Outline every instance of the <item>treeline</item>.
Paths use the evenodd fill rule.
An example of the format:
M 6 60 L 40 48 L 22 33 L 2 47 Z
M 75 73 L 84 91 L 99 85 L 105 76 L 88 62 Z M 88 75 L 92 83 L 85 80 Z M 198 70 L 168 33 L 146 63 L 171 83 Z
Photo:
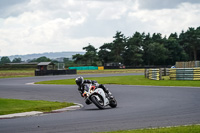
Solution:
M 118 62 L 122 63 L 127 66 L 132 66 L 167 65 L 174 65 L 176 61 L 185 61 L 200 60 L 200 27 L 195 28 L 189 28 L 186 32 L 182 31 L 179 35 L 176 33 L 171 33 L 168 37 L 164 37 L 159 33 L 150 34 L 135 32 L 131 37 L 127 37 L 121 32 L 117 31 L 115 35 L 113 41 L 109 43 L 105 43 L 99 47 L 99 50 L 93 46 L 89 44 L 89 45 L 83 48 L 87 52 L 83 55 L 77 54 L 73 56 L 73 58 L 76 64 L 85 65 L 96 65 L 100 62 L 103 64 L 113 62 Z
M 44 62 L 48 62 L 59 63 L 59 61 L 48 58 L 44 56 L 41 57 L 33 59 L 30 59 L 25 62 L 27 63 L 35 63 Z M 0 58 L 0 66 L 2 66 L 8 63 L 19 63 L 24 62 L 21 58 L 14 58 L 12 61 L 8 58 L 10 57 L 4 56 Z M 63 61 L 60 62 L 65 63 L 66 66 L 72 66 L 77 64 L 74 64 L 74 62 L 68 58 L 63 58 Z M 17 65 L 13 66 L 13 67 L 17 67 L 15 66 Z M 21 65 L 22 67 L 24 66 L 22 65 Z M 4 66 L 7 67 L 9 66 Z M 19 64 L 18 66 L 20 66 Z
M 22 59 L 20 58 L 14 58 L 12 61 L 8 58 L 10 57 L 4 56 L 2 57 L 1 57 L 0 61 L 0 65 L 3 65 L 7 63 L 21 63 L 22 61 Z M 48 62 L 52 60 L 44 56 L 43 56 L 41 57 L 40 57 L 36 59 L 31 60 L 28 62 Z
M 101 47 L 97 48 L 90 44 L 82 49 L 87 52 L 83 55 L 79 54 L 73 55 L 73 61 L 68 58 L 64 58 L 63 61 L 67 66 L 90 65 L 96 66 L 97 65 L 103 65 L 106 63 L 121 63 L 127 66 L 140 66 L 167 65 L 174 65 L 176 61 L 187 61 L 200 60 L 200 27 L 196 28 L 190 28 L 186 31 L 182 31 L 179 35 L 176 33 L 172 33 L 167 37 L 162 37 L 161 33 L 156 33 L 150 34 L 135 32 L 131 37 L 126 37 L 123 33 L 118 31 L 114 36 L 114 40 L 109 43 L 104 43 Z M 20 63 L 22 58 L 16 58 L 11 61 L 8 57 L 2 57 L 0 61 L 0 65 L 8 63 Z M 39 58 L 31 60 L 30 62 L 40 62 L 53 61 L 45 56 Z
M 10 57 L 4 56 L 2 57 L 1 57 L 0 61 L 0 65 L 3 65 L 7 63 L 11 63 L 11 60 L 8 58 Z M 21 62 L 21 58 L 16 58 L 12 60 L 12 63 L 20 63 Z

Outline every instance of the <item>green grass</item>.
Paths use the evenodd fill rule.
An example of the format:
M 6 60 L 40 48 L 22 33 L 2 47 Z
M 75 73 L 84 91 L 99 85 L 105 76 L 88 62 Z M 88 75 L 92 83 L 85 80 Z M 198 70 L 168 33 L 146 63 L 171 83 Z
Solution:
M 77 74 L 79 75 L 90 74 L 103 74 L 118 73 L 143 73 L 144 71 L 144 69 L 107 69 L 103 70 L 77 70 Z M 24 77 L 33 77 L 34 75 L 34 71 L 36 70 L 32 69 L 24 69 L 20 70 L 0 70 L 0 78 L 9 78 Z
M 100 77 L 86 78 L 89 79 L 98 81 L 98 83 L 105 84 L 112 84 L 129 85 L 139 85 L 162 86 L 185 86 L 200 87 L 200 82 L 198 81 L 190 81 L 172 80 L 158 80 L 160 81 L 146 79 L 143 75 L 138 75 L 134 76 L 122 76 L 104 77 Z M 58 80 L 46 81 L 38 82 L 35 84 L 53 84 L 70 85 L 74 85 L 75 83 L 75 79 L 67 79 L 63 80 Z
M 81 75 L 84 74 L 107 74 L 122 73 L 144 73 L 144 69 L 105 69 L 103 70 L 77 70 L 77 74 Z
M 101 133 L 200 133 L 200 125 L 191 125 L 189 126 L 182 126 L 174 127 L 160 128 L 150 129 L 146 129 L 130 130 L 116 131 L 104 132 Z
M 25 112 L 34 111 L 48 112 L 53 110 L 62 108 L 74 105 L 73 103 L 61 102 L 57 102 L 43 101 L 27 100 L 11 99 L 6 99 L 0 98 L 0 115 L 4 115 L 8 114 L 17 113 Z

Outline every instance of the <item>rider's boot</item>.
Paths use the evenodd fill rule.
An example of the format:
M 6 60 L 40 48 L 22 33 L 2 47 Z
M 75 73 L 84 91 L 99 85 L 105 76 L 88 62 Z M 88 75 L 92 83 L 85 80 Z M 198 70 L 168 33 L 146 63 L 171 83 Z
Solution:
M 102 84 L 100 84 L 99 87 L 103 89 L 106 94 L 106 95 L 109 99 L 113 99 L 115 97 L 113 97 L 111 92 Z
M 113 99 L 115 97 L 113 97 L 111 92 L 108 92 L 107 94 L 109 99 Z

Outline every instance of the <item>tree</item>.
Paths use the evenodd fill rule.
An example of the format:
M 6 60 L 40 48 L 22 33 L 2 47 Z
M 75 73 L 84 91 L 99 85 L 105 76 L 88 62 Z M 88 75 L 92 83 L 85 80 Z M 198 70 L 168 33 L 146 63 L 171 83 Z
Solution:
M 175 33 L 171 33 L 168 39 L 171 38 L 176 39 L 174 40 L 178 40 L 178 36 L 176 32 Z
M 122 53 L 123 53 L 126 41 L 126 39 L 124 35 L 120 32 L 117 32 L 113 38 L 114 38 L 113 44 L 111 50 L 112 56 L 113 54 L 112 58 L 113 56 L 113 61 L 116 62 L 123 62 Z
M 183 32 L 181 33 L 179 39 L 180 37 L 179 41 L 181 45 L 185 50 L 189 56 L 189 60 L 195 60 L 200 59 L 197 55 L 198 55 L 200 51 L 199 52 L 200 48 L 200 27 L 195 28 L 197 29 L 193 28 L 189 28 L 186 32 Z
M 150 44 L 149 43 L 147 52 L 148 56 L 148 65 L 164 65 L 165 63 L 166 58 L 167 60 L 167 52 L 168 52 L 166 48 L 165 48 L 163 44 L 155 43 L 155 42 Z
M 149 59 L 148 54 L 148 52 L 149 44 L 153 43 L 152 37 L 151 36 L 149 32 L 147 35 L 144 35 L 143 43 L 142 43 L 143 57 L 142 56 L 143 61 L 143 65 L 148 65 L 149 64 L 148 59 Z
M 50 62 L 52 60 L 46 57 L 47 56 L 43 56 L 41 57 L 40 57 L 36 59 L 31 60 L 31 62 Z
M 192 60 L 193 56 L 192 58 L 192 53 L 189 47 L 189 43 L 188 43 L 186 35 L 184 31 L 182 31 L 179 36 L 178 41 L 180 45 L 184 50 L 185 51 L 187 56 L 187 60 Z
M 75 54 L 77 55 L 73 55 L 72 58 L 76 64 L 83 64 L 83 55 L 79 54 Z
M 167 50 L 168 50 L 167 55 L 166 64 L 170 65 L 174 65 L 176 62 L 177 61 L 186 61 L 187 59 L 187 55 L 182 47 L 179 43 L 178 40 L 176 32 L 175 34 L 171 34 L 164 45 Z
M 156 34 L 155 32 L 152 36 L 152 40 L 153 42 L 163 44 L 164 41 L 162 37 L 162 34 L 158 33 Z
M 0 64 L 2 65 L 8 63 L 10 63 L 11 62 L 9 58 L 10 57 L 5 56 L 1 58 Z
M 12 63 L 20 63 L 21 62 L 21 58 L 14 58 L 12 61 Z
M 89 43 L 89 45 L 85 47 L 83 47 L 83 50 L 86 50 L 88 52 L 94 52 L 94 53 L 98 50 L 96 48 Z
M 105 43 L 98 49 L 100 49 L 98 53 L 99 60 L 101 61 L 103 65 L 106 63 L 114 61 L 112 59 L 111 51 L 113 43 Z
M 138 32 L 136 32 L 132 37 L 128 39 L 126 44 L 125 45 L 125 50 L 123 54 L 124 64 L 126 65 L 133 66 L 137 66 L 141 65 L 143 61 L 142 56 L 143 56 L 142 45 L 144 36 L 144 32 L 143 34 L 141 34 Z
M 63 61 L 65 64 L 65 66 L 70 66 L 74 65 L 74 62 L 68 58 L 64 58 Z
M 174 65 L 176 61 L 196 60 L 200 59 L 200 27 L 195 28 L 189 28 L 185 33 L 184 31 L 179 35 L 176 33 L 171 33 L 169 37 L 164 37 L 159 33 L 153 33 L 152 36 L 148 33 L 148 34 L 136 32 L 130 37 L 125 37 L 121 32 L 117 31 L 115 35 L 113 36 L 114 40 L 109 43 L 105 43 L 98 49 L 100 49 L 98 53 L 94 47 L 90 44 L 86 47 L 82 48 L 88 52 L 82 57 L 82 61 L 84 61 L 87 65 L 88 61 L 90 64 L 95 63 L 99 60 L 103 63 L 102 64 L 111 62 L 122 63 L 126 65 L 132 66 L 157 65 Z M 95 56 L 98 55 L 98 58 Z
M 97 65 L 96 62 L 97 60 L 98 62 L 97 49 L 95 47 L 89 44 L 88 46 L 84 47 L 83 46 L 83 50 L 86 50 L 86 52 L 83 57 L 84 57 L 84 59 L 86 62 L 87 65 L 89 61 L 90 65 Z
M 198 43 L 197 37 L 198 39 L 198 37 L 196 32 L 194 28 L 189 28 L 187 32 L 186 33 L 187 41 L 189 45 L 189 47 L 193 53 L 193 59 L 196 60 L 197 58 L 197 49 L 199 44 Z

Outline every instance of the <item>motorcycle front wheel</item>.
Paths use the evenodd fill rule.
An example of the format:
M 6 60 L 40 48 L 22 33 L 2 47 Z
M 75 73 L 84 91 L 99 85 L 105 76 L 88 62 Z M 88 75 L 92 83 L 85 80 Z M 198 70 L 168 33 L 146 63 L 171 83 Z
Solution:
M 102 97 L 98 96 L 100 99 L 99 101 L 95 95 L 92 95 L 90 98 L 91 101 L 100 109 L 104 109 L 104 105 Z

